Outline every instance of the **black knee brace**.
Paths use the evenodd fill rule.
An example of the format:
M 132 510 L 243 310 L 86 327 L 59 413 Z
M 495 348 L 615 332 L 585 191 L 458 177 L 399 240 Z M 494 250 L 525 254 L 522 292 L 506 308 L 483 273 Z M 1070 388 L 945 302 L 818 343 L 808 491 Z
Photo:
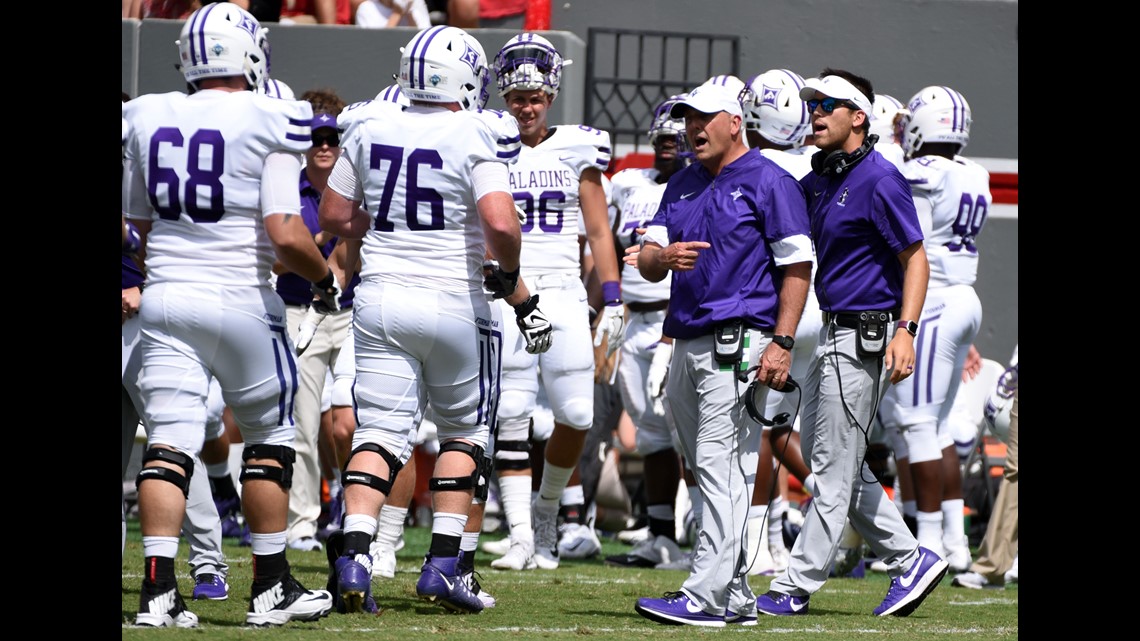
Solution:
M 342 474 L 342 485 L 357 484 L 365 485 L 382 493 L 387 497 L 391 492 L 392 486 L 399 472 L 403 466 L 395 456 L 382 447 L 374 443 L 365 443 L 351 452 L 349 459 L 345 464 L 346 471 Z M 347 469 L 352 457 L 363 450 L 379 454 L 389 466 L 389 477 L 385 479 L 369 473 L 355 470 L 349 471 Z
M 476 472 L 479 476 L 474 496 L 474 499 L 484 503 L 489 495 L 490 483 L 491 475 L 495 467 L 495 462 L 491 457 L 483 456 L 480 463 L 477 468 Z
M 436 491 L 464 490 L 477 488 L 482 469 L 486 465 L 483 447 L 469 444 L 455 440 L 450 440 L 440 445 L 439 456 L 448 451 L 457 451 L 465 453 L 472 458 L 475 463 L 475 468 L 470 477 L 460 477 L 446 478 L 432 477 L 429 482 L 429 491 Z
M 531 443 L 528 441 L 497 441 L 495 444 L 495 467 L 500 470 L 526 470 L 531 468 L 529 455 L 522 458 L 506 458 L 500 454 L 503 452 L 519 452 L 528 453 L 531 449 Z
M 259 444 L 257 445 L 247 445 L 242 452 L 243 464 L 239 480 L 243 485 L 247 479 L 276 481 L 283 489 L 291 489 L 294 463 L 296 457 L 295 450 L 290 446 Z M 245 462 L 255 458 L 260 459 L 273 459 L 280 463 L 281 467 L 265 465 L 250 465 Z
M 190 482 L 193 472 L 194 463 L 192 457 L 175 450 L 154 447 L 150 447 L 144 454 L 142 461 L 144 467 L 140 471 L 136 478 L 136 490 L 140 486 L 142 481 L 151 479 L 162 480 L 173 484 L 183 491 L 184 496 L 188 497 Z M 146 467 L 147 463 L 153 461 L 162 461 L 180 466 L 185 474 L 181 474 L 169 468 L 156 466 L 152 467 Z

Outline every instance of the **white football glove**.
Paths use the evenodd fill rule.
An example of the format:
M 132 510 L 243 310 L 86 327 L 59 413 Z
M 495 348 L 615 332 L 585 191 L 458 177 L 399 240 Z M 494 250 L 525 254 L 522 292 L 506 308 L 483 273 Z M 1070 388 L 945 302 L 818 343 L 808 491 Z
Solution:
M 609 359 L 621 344 L 624 339 L 625 326 L 624 313 L 624 307 L 620 304 L 615 305 L 608 305 L 604 307 L 599 321 L 596 327 L 594 343 L 595 347 L 601 346 L 603 339 L 607 340 L 606 349 L 606 358 Z
M 300 325 L 295 343 L 296 352 L 297 356 L 301 356 L 310 344 L 320 323 L 324 320 L 327 314 L 319 311 L 311 304 L 308 308 L 305 316 Z
M 663 401 L 664 397 L 663 393 L 664 385 L 669 369 L 673 348 L 671 343 L 659 342 L 654 351 L 646 382 L 646 390 L 648 397 L 652 402 L 652 411 L 658 416 L 664 416 L 665 412 Z
M 534 294 L 514 308 L 516 315 L 516 322 L 527 344 L 526 351 L 531 354 L 539 354 L 548 351 L 552 344 L 552 325 L 538 307 L 539 295 Z
M 515 206 L 516 214 L 521 226 L 527 222 L 527 215 L 525 211 L 515 202 Z

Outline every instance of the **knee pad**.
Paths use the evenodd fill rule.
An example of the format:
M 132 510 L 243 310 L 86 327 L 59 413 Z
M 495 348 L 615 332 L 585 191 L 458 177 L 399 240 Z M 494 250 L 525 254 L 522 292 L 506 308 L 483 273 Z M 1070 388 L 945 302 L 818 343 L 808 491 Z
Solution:
M 576 399 L 563 406 L 563 419 L 558 421 L 579 431 L 589 431 L 593 425 L 594 413 L 593 401 L 589 399 Z
M 243 484 L 248 480 L 268 480 L 277 482 L 283 489 L 290 489 L 292 484 L 293 467 L 296 456 L 295 451 L 292 447 L 280 445 L 257 444 L 244 446 L 242 454 L 243 464 L 239 480 Z M 280 467 L 265 465 L 251 465 L 245 462 L 254 459 L 272 459 L 280 463 Z
M 403 466 L 397 458 L 386 449 L 374 443 L 364 443 L 352 451 L 348 459 L 345 463 L 345 471 L 342 475 L 342 485 L 357 484 L 365 485 L 380 492 L 386 496 L 390 495 L 393 483 Z M 389 475 L 387 479 L 365 472 L 355 470 L 347 471 L 348 465 L 354 456 L 361 451 L 369 451 L 380 455 L 389 467 Z
M 495 468 L 502 470 L 523 470 L 530 469 L 530 453 L 531 446 L 530 441 L 496 441 L 494 454 Z
M 477 489 L 486 459 L 483 447 L 454 440 L 450 440 L 440 445 L 439 456 L 450 451 L 460 451 L 471 457 L 475 464 L 475 468 L 470 477 L 456 477 L 448 478 L 432 477 L 429 481 L 429 491 L 443 491 Z
M 499 401 L 498 410 L 500 428 L 502 432 L 502 425 L 516 419 L 526 422 L 528 414 L 532 411 L 535 405 L 535 394 L 516 390 L 502 390 Z
M 933 422 L 910 425 L 903 432 L 909 454 L 909 460 L 911 464 L 937 460 L 941 459 L 941 447 L 939 447 L 936 426 Z
M 181 452 L 174 450 L 162 448 L 151 447 L 144 454 L 142 461 L 143 466 L 136 478 L 136 490 L 141 485 L 142 481 L 152 479 L 165 481 L 173 484 L 180 489 L 187 499 L 194 465 L 193 458 Z M 183 469 L 184 474 L 180 474 L 172 469 L 164 467 L 147 467 L 146 464 L 152 461 L 161 461 L 177 465 Z

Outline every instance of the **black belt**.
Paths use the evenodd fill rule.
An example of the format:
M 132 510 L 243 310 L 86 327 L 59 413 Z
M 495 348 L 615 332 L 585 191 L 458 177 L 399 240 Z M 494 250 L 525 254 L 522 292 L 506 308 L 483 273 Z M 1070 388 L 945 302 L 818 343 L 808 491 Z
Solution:
M 659 301 L 643 302 L 629 302 L 627 305 L 631 312 L 640 313 L 660 311 L 667 309 L 669 302 L 668 300 L 657 300 Z
M 865 312 L 830 312 L 824 311 L 822 315 L 824 325 L 833 321 L 839 326 L 853 329 L 857 329 L 859 325 L 860 315 Z M 901 308 L 896 308 L 891 310 L 873 310 L 869 313 L 879 313 L 883 311 L 889 316 L 888 323 L 900 318 L 901 312 Z

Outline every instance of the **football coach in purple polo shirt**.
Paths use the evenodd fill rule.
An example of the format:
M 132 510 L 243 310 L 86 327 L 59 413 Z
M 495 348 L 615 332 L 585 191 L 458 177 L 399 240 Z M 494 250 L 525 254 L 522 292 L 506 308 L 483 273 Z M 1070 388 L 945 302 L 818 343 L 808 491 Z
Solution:
M 868 134 L 873 92 L 868 80 L 846 71 L 826 69 L 818 77 L 806 81 L 800 95 L 809 108 L 817 152 L 812 158 L 813 171 L 802 178 L 817 258 L 815 289 L 824 317 L 818 344 L 803 387 L 805 407 L 801 425 L 801 445 L 804 457 L 816 478 L 816 492 L 793 548 L 788 569 L 770 583 L 770 591 L 758 598 L 757 608 L 760 613 L 783 616 L 807 614 L 809 598 L 823 586 L 833 562 L 847 518 L 888 568 L 892 581 L 884 601 L 872 612 L 877 616 L 906 616 L 915 610 L 946 573 L 947 563 L 933 552 L 921 547 L 866 463 L 867 434 L 889 381 L 895 384 L 911 374 L 915 358 L 913 340 L 927 287 L 929 271 L 920 224 L 909 186 L 895 166 L 873 148 L 878 136 Z
M 755 599 L 747 581 L 745 541 L 761 428 L 745 410 L 746 367 L 757 364 L 757 380 L 773 389 L 783 388 L 791 361 L 789 339 L 793 337 L 806 300 L 812 257 L 804 192 L 793 176 L 744 143 L 741 100 L 746 84 L 732 76 L 716 76 L 673 105 L 671 115 L 685 120 L 686 135 L 697 161 L 671 176 L 638 257 L 639 272 L 654 283 L 672 271 L 670 303 L 662 332 L 675 340 L 665 394 L 684 456 L 696 476 L 702 502 L 702 517 L 690 574 L 679 590 L 662 598 L 640 598 L 634 610 L 653 621 L 713 627 L 756 622 Z

